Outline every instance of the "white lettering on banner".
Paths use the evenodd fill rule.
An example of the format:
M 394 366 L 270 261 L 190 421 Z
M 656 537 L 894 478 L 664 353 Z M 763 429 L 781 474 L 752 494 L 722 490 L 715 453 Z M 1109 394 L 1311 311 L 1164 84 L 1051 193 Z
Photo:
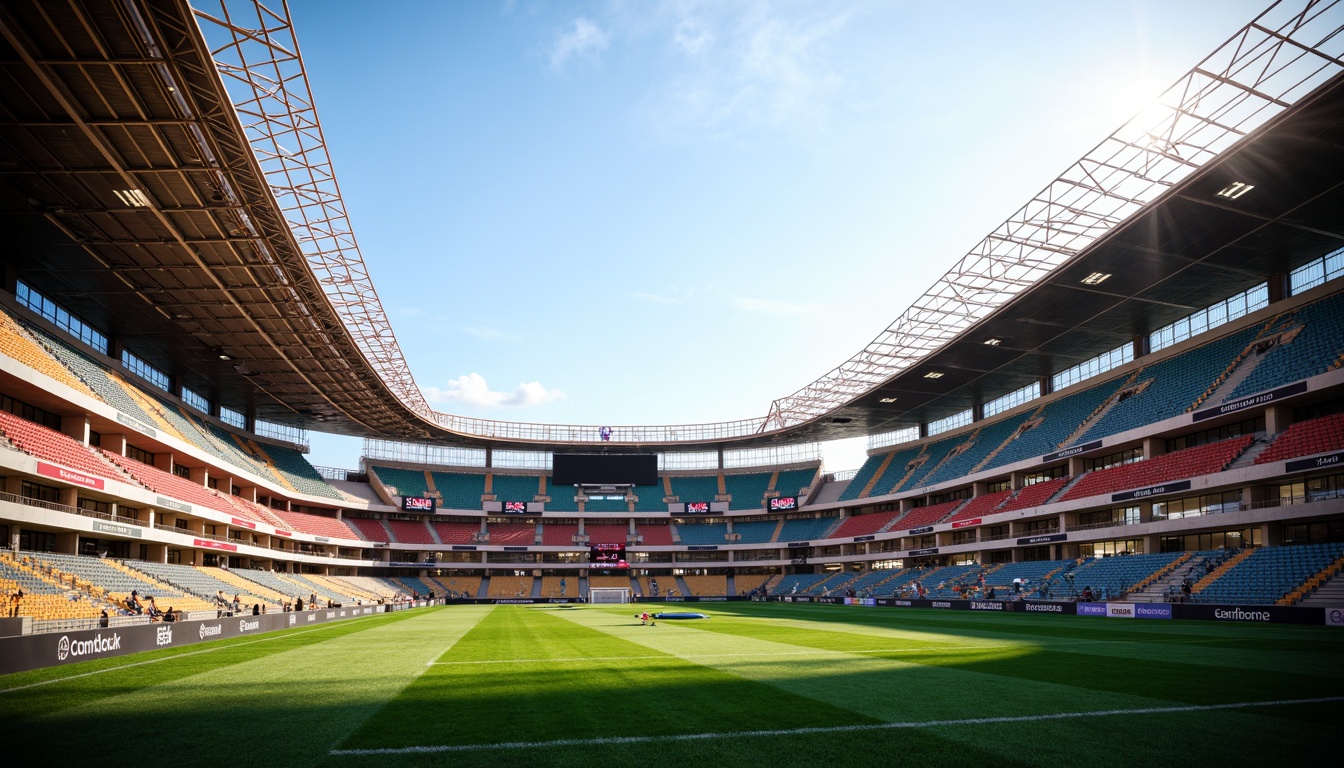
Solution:
M 334 611 L 327 611 L 326 616 L 327 619 L 331 619 L 335 618 L 336 615 Z
M 172 628 L 168 626 L 161 626 L 156 629 L 156 646 L 170 645 L 172 642 Z
M 297 621 L 297 617 L 291 614 L 288 620 L 288 624 L 293 627 Z
M 115 633 L 109 637 L 105 637 L 101 634 L 95 635 L 92 639 L 72 642 L 67 636 L 62 636 L 57 645 L 57 656 L 59 661 L 63 661 L 68 657 L 78 657 L 120 650 L 121 636 Z
M 969 604 L 972 610 L 994 610 L 1003 611 L 1003 604 L 998 602 L 991 602 L 973 601 Z
M 1025 610 L 1029 612 L 1047 612 L 1062 613 L 1063 609 L 1061 605 L 1049 604 L 1045 604 L 1025 603 Z
M 949 609 L 953 607 L 951 602 L 937 601 L 933 601 L 931 607 L 936 608 L 947 608 Z
M 202 640 L 207 637 L 221 635 L 222 633 L 222 624 L 210 625 L 201 624 L 199 627 L 199 636 Z
M 255 630 L 260 628 L 260 621 L 254 621 L 240 620 L 239 625 L 239 632 L 245 632 L 251 630 Z
M 1133 604 L 1127 603 L 1106 603 L 1107 617 L 1131 618 L 1135 618 L 1135 609 Z
M 1214 618 L 1221 620 L 1248 621 L 1270 621 L 1270 614 L 1266 611 L 1244 611 L 1240 608 L 1236 608 L 1231 610 L 1219 609 L 1214 609 Z
M 310 623 L 315 621 L 316 619 L 316 614 L 310 612 L 307 616 L 307 621 Z

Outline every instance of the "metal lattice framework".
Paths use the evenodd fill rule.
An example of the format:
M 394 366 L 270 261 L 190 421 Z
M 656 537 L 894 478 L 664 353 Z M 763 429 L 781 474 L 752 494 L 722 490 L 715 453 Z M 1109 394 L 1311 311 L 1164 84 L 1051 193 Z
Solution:
M 766 417 L 695 425 L 614 427 L 605 439 L 597 426 L 536 424 L 472 418 L 434 412 L 417 387 L 372 284 L 349 222 L 315 110 L 287 5 L 275 9 L 261 0 L 209 0 L 209 8 L 194 10 L 264 175 L 313 273 L 363 355 L 402 404 L 417 415 L 455 433 L 485 438 L 570 443 L 650 443 L 709 441 L 767 433 L 804 424 L 850 402 L 911 367 L 1033 285 L 1344 68 L 1344 36 L 1335 9 L 1342 0 L 1304 0 L 1274 4 L 1168 89 L 1153 105 L 1112 134 L 983 239 L 940 280 L 859 353 L 797 392 L 773 402 Z
M 1153 104 L 1099 144 L 976 245 L 952 269 L 863 350 L 811 384 L 771 404 L 767 429 L 780 429 L 806 422 L 850 401 L 909 368 L 1063 264 L 1166 191 L 1340 71 L 1344 40 L 1338 18 L 1328 13 L 1338 2 L 1277 3 L 1251 22 L 1167 90 Z
M 415 414 L 432 421 L 435 415 L 416 385 L 370 277 L 350 223 L 320 125 L 287 5 L 283 0 L 278 11 L 259 1 L 199 0 L 193 10 L 268 185 L 318 283 L 365 358 L 398 399 Z

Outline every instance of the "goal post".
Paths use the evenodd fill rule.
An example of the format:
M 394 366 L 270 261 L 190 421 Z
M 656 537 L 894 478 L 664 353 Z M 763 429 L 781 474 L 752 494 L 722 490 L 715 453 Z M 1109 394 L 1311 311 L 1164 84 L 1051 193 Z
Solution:
M 623 604 L 631 602 L 630 598 L 631 588 L 604 587 L 590 587 L 589 592 L 589 602 L 593 604 Z

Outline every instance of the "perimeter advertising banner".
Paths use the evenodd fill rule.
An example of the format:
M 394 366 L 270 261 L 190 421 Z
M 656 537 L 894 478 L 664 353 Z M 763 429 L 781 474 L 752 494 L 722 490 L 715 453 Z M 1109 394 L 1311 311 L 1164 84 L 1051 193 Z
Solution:
M 1263 623 L 1318 624 L 1329 623 L 1325 608 L 1314 607 L 1265 605 L 1219 605 L 1173 604 L 1173 618 L 1183 619 L 1207 620 L 1236 623 Z
M 876 605 L 884 607 L 929 608 L 935 609 L 1027 613 L 1039 613 L 1061 615 L 1074 615 L 1075 604 L 1070 602 L 1044 601 L 999 601 L 977 600 L 944 600 L 876 598 Z
M 319 624 L 383 612 L 385 606 L 373 605 L 311 611 L 271 614 L 260 616 L 238 616 L 201 621 L 186 621 L 116 627 L 61 633 L 57 632 L 0 639 L 0 675 L 76 662 L 118 656 L 162 648 L 189 645 L 211 640 L 265 633 L 293 627 Z

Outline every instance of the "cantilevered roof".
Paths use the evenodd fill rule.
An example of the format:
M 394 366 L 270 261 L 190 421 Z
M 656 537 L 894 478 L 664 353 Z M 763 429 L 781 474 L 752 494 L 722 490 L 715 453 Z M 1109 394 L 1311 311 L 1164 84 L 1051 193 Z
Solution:
M 598 427 L 488 421 L 432 412 L 418 391 L 373 288 L 344 209 L 285 9 L 252 2 L 215 2 L 195 10 L 177 0 L 133 0 L 115 5 L 85 0 L 17 0 L 0 7 L 0 218 L 8 285 L 20 278 L 198 393 L 272 421 L 363 436 L 556 446 L 600 441 Z M 821 440 L 887 431 L 951 414 L 1041 378 L 1344 245 L 1339 168 L 1344 161 L 1341 12 L 1337 2 L 1276 4 L 1178 82 L 1158 104 L 1107 139 L 991 233 L 866 348 L 756 418 L 715 424 L 614 427 L 613 442 L 725 445 Z M 1234 180 L 1256 186 L 1237 201 L 1216 194 Z M 1098 287 L 1080 282 L 1093 271 L 1113 276 Z

